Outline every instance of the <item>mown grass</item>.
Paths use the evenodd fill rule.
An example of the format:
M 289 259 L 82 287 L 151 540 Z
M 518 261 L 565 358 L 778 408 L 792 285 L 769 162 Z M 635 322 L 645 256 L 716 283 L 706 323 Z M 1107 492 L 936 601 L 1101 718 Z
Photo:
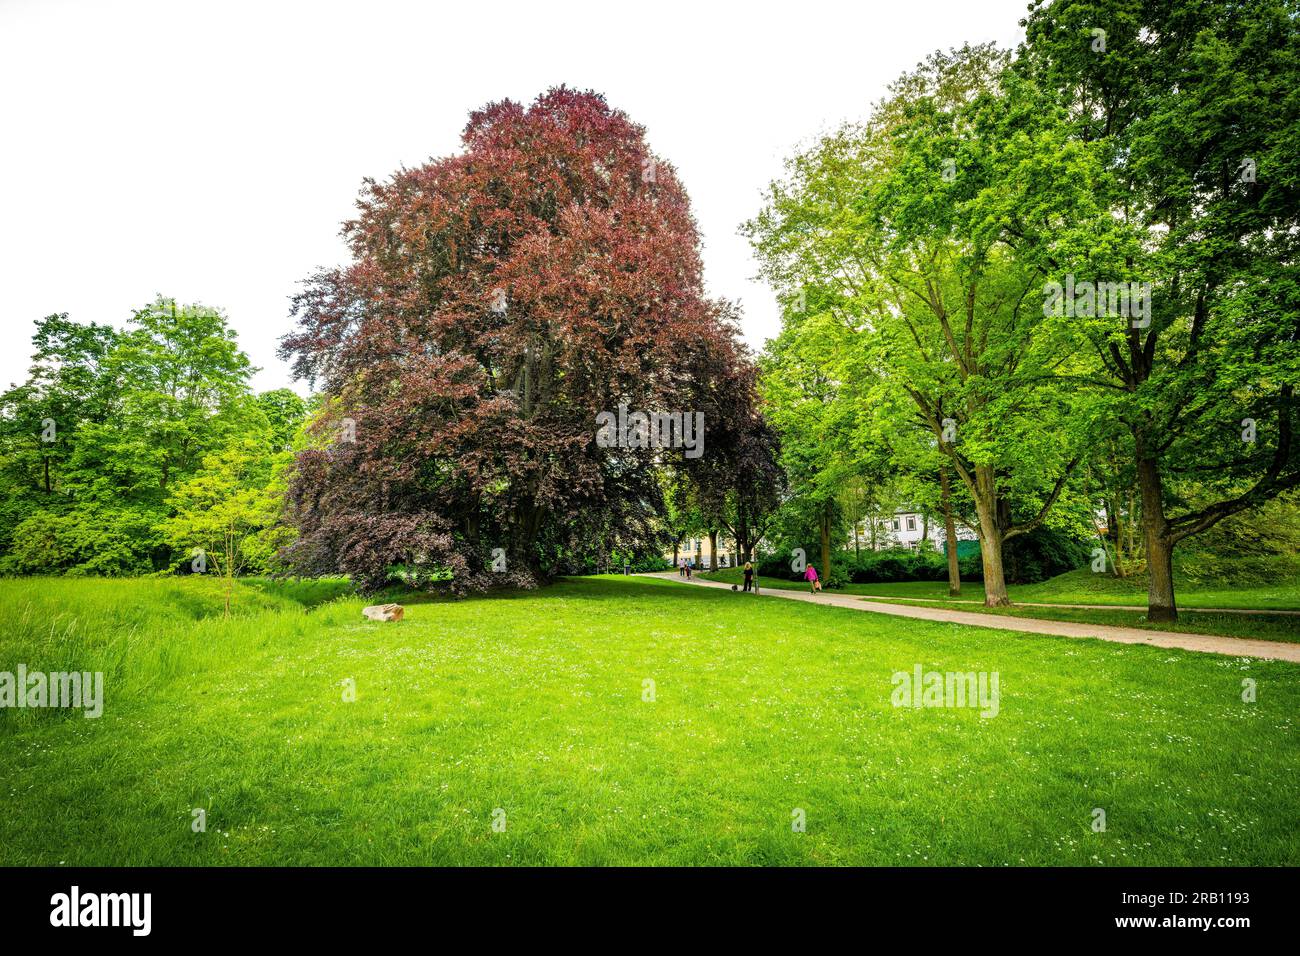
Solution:
M 909 600 L 905 602 L 910 606 L 944 608 L 1001 616 L 1073 622 L 1185 633 L 1289 642 L 1300 642 L 1300 616 L 1287 615 L 1215 613 L 1210 611 L 1181 610 L 1177 622 L 1149 622 L 1144 613 L 1135 613 L 1133 609 L 1090 609 L 1063 607 L 1021 606 L 991 608 L 978 604 L 958 605 L 950 601 Z M 867 602 L 886 603 L 900 599 L 863 597 Z
M 342 581 L 317 585 L 240 584 L 234 618 L 221 619 L 219 591 L 203 580 L 0 580 L 0 668 L 105 670 L 106 710 L 99 720 L 61 711 L 0 711 L 0 864 L 196 864 L 1279 864 L 1300 863 L 1300 666 L 897 619 L 648 579 L 567 580 L 542 591 L 463 600 L 409 599 L 404 622 L 368 623 Z M 1000 673 L 1000 713 L 985 720 L 973 709 L 891 707 L 892 673 L 925 669 Z M 207 810 L 207 833 L 191 832 L 192 809 Z M 1242 702 L 1244 678 L 1257 681 L 1258 700 Z M 1106 832 L 1093 832 L 1094 807 L 1106 810 Z M 792 832 L 794 809 L 806 812 L 807 832 Z M 497 808 L 505 811 L 505 832 L 491 828 Z M 356 700 L 342 699 L 348 679 L 355 682 Z
M 1178 606 L 1188 608 L 1225 608 L 1279 610 L 1300 610 L 1300 567 L 1295 558 L 1279 557 L 1266 561 L 1261 559 L 1207 560 L 1202 564 L 1191 558 L 1177 567 L 1175 573 L 1175 593 Z M 1123 579 L 1082 569 L 1063 574 L 1036 585 L 1013 586 L 1009 590 L 1012 600 L 1146 607 L 1148 581 L 1145 575 L 1132 575 Z

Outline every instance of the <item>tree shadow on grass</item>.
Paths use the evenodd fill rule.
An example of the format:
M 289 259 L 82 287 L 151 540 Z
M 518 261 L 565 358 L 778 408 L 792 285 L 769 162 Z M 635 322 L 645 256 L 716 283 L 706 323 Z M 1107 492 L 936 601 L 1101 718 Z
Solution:
M 267 596 L 290 601 L 310 609 L 356 593 L 350 581 L 344 578 L 241 578 L 240 583 Z
M 676 580 L 616 575 L 602 576 L 561 577 L 555 582 L 559 586 L 572 586 L 580 589 L 580 596 L 585 599 L 598 600 L 626 600 L 632 595 L 641 596 L 653 592 L 656 599 L 670 596 L 676 600 L 711 603 L 732 599 L 740 595 L 739 591 L 734 594 L 724 589 L 696 587 L 681 587 Z
M 650 578 L 610 575 L 606 576 L 560 576 L 549 585 L 536 589 L 508 588 L 460 596 L 453 594 L 448 586 L 441 585 L 435 589 L 421 589 L 402 584 L 391 584 L 369 593 L 358 593 L 347 579 L 287 579 L 253 578 L 244 579 L 240 582 L 269 596 L 290 600 L 309 610 L 341 598 L 358 597 L 370 604 L 396 603 L 408 606 L 453 603 L 464 601 L 501 601 L 532 600 L 549 597 L 602 601 L 623 601 L 655 591 L 655 598 L 671 596 L 675 600 L 703 603 L 711 603 L 732 598 L 731 594 L 720 589 L 674 587 L 675 582 Z
M 699 602 L 712 602 L 732 597 L 728 592 L 715 589 L 695 588 L 673 588 L 673 582 L 647 578 L 611 575 L 607 576 L 559 576 L 547 585 L 533 589 L 512 587 L 458 596 L 446 591 L 421 591 L 398 585 L 385 588 L 368 596 L 367 600 L 374 604 L 389 601 L 406 604 L 430 604 L 463 601 L 533 601 L 547 598 L 598 601 L 626 601 L 630 598 L 646 596 L 653 590 L 655 599 L 671 595 L 676 600 Z

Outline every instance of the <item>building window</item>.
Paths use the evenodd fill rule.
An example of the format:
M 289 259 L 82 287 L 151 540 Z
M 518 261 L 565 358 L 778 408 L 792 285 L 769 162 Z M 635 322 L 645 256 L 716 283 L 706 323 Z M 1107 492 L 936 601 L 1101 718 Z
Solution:
M 894 532 L 900 530 L 899 520 L 896 518 L 891 521 L 891 528 Z
M 908 516 L 906 519 L 907 526 L 907 530 L 912 531 L 916 531 L 916 520 L 914 516 Z

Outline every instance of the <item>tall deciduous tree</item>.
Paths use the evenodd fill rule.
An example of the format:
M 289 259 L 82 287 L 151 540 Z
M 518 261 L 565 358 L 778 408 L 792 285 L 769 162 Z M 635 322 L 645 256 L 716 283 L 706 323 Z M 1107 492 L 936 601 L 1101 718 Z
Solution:
M 950 55 L 938 54 L 898 82 L 867 124 L 833 133 L 790 162 L 788 180 L 774 184 L 766 207 L 749 228 L 770 279 L 819 315 L 825 335 L 849 336 L 864 355 L 856 367 L 884 384 L 886 401 L 873 403 L 873 416 L 907 408 L 906 419 L 928 428 L 977 509 L 987 604 L 1008 603 L 1001 555 L 1004 543 L 1039 526 L 1056 503 L 1078 461 L 1064 381 L 1076 369 L 1078 345 L 1068 325 L 1042 311 L 1042 247 L 1020 242 L 1010 228 L 1023 218 L 1052 220 L 1096 164 L 1084 148 L 1067 149 L 1066 135 L 1026 85 L 1004 87 L 1005 56 L 990 47 L 967 47 Z M 824 366 L 828 379 L 844 377 Z
M 1091 239 L 1091 267 L 1108 279 L 1126 272 L 1153 284 L 1152 313 L 1144 318 L 1093 316 L 1081 320 L 1101 366 L 1101 386 L 1114 398 L 1112 415 L 1130 431 L 1149 576 L 1149 620 L 1177 619 L 1172 568 L 1175 545 L 1300 483 L 1299 411 L 1295 395 L 1300 383 L 1300 189 L 1300 18 L 1293 0 L 1247 0 L 1236 4 L 1203 0 L 1058 0 L 1032 5 L 1017 69 L 1053 95 L 1070 118 L 1074 141 L 1104 153 L 1106 174 L 1099 195 L 1112 221 L 1132 231 L 1137 240 L 1118 247 Z
M 313 276 L 294 306 L 300 327 L 282 343 L 299 374 L 320 382 L 332 400 L 320 420 L 320 446 L 301 455 L 291 495 L 301 535 L 293 551 L 303 568 L 348 571 L 364 584 L 381 582 L 392 564 L 449 568 L 461 588 L 544 579 L 554 557 L 581 535 L 601 535 L 611 526 L 648 537 L 660 505 L 654 453 L 639 447 L 602 448 L 596 442 L 596 415 L 620 409 L 693 413 L 692 357 L 707 343 L 727 335 L 723 308 L 704 297 L 696 227 L 674 169 L 650 152 L 642 129 L 598 95 L 559 87 L 527 106 L 504 100 L 472 114 L 463 136 L 463 152 L 366 184 L 357 218 L 343 227 L 354 257 L 350 265 Z
M 834 556 L 847 536 L 849 527 L 840 492 L 846 483 L 862 477 L 866 468 L 856 429 L 864 390 L 875 383 L 841 375 L 843 358 L 850 334 L 825 314 L 818 311 L 817 303 L 793 302 L 786 312 L 782 334 L 770 341 L 762 361 L 761 389 L 767 416 L 780 439 L 780 464 L 787 478 L 789 493 L 782 506 L 784 522 L 788 530 L 805 529 L 816 536 L 818 553 L 804 557 L 816 566 L 827 584 L 834 582 Z
M 82 426 L 109 420 L 116 385 L 104 370 L 104 363 L 119 335 L 110 325 L 74 323 L 65 312 L 39 319 L 32 339 L 34 351 L 27 381 L 0 394 L 0 479 L 6 487 L 0 520 L 0 552 L 7 550 L 11 531 L 34 510 L 68 505 L 68 471 Z
M 78 473 L 74 490 L 81 498 L 106 503 L 132 502 L 154 506 L 164 499 L 172 483 L 187 478 L 197 470 L 202 459 L 240 425 L 240 400 L 249 394 L 248 379 L 254 370 L 222 311 L 201 305 L 183 305 L 163 297 L 136 311 L 104 362 L 104 373 L 115 383 L 110 417 L 83 427 L 72 462 Z

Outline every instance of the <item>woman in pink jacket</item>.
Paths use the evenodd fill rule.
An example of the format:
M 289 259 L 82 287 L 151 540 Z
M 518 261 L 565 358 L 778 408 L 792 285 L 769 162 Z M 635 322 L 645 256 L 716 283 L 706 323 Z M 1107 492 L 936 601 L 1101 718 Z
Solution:
M 806 580 L 810 583 L 811 589 L 811 593 L 815 593 L 821 590 L 817 572 L 814 565 L 810 564 L 807 567 L 804 575 Z

